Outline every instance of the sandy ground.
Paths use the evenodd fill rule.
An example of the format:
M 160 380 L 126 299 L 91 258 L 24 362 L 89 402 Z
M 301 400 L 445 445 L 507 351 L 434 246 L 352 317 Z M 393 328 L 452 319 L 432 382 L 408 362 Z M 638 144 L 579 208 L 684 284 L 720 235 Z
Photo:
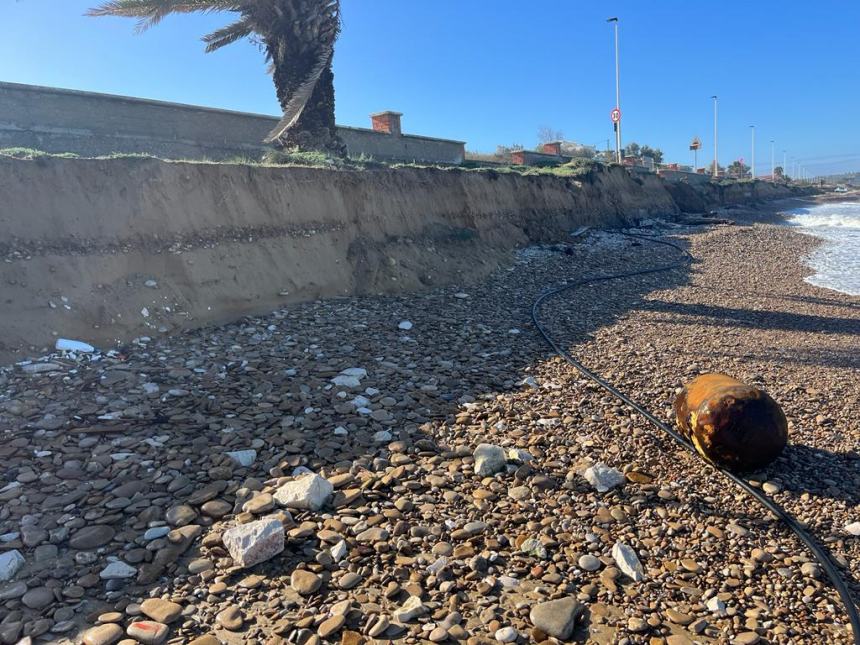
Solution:
M 221 642 L 510 642 L 545 641 L 567 618 L 579 617 L 572 641 L 602 643 L 848 643 L 838 598 L 797 540 L 707 467 L 651 432 L 645 422 L 550 355 L 528 321 L 529 305 L 542 290 L 567 278 L 655 265 L 677 257 L 676 251 L 607 234 L 596 234 L 556 247 L 524 250 L 515 264 L 483 282 L 403 297 L 344 298 L 294 306 L 269 315 L 160 341 L 135 343 L 93 362 L 56 356 L 49 370 L 32 376 L 19 368 L 0 372 L 0 426 L 13 432 L 0 447 L 5 466 L 0 494 L 0 551 L 19 550 L 27 563 L 0 590 L 0 640 L 12 643 L 24 633 L 49 641 L 74 640 L 93 624 L 116 637 L 144 614 L 167 625 L 174 643 L 211 633 Z M 860 403 L 860 300 L 807 285 L 802 259 L 816 240 L 775 225 L 749 222 L 776 217 L 760 212 L 731 212 L 742 224 L 709 229 L 650 228 L 684 242 L 696 259 L 691 268 L 574 290 L 553 300 L 543 314 L 552 333 L 594 370 L 667 419 L 676 388 L 699 372 L 721 371 L 764 387 L 783 407 L 790 421 L 791 445 L 777 463 L 749 477 L 807 525 L 841 563 L 856 595 L 860 590 L 860 545 L 844 528 L 859 519 L 856 409 Z M 221 540 L 225 529 L 274 512 L 287 530 L 284 552 L 248 571 L 237 567 Z M 270 494 L 293 482 L 301 465 L 333 481 L 337 491 L 322 510 L 272 509 Z M 482 442 L 523 450 L 495 475 L 477 475 L 473 451 Z M 625 472 L 624 486 L 599 494 L 581 474 L 598 461 Z M 643 565 L 641 582 L 621 572 L 611 552 L 618 542 L 628 545 Z M 344 369 L 367 370 L 356 388 L 331 382 Z M 129 578 L 102 579 L 112 558 L 130 566 Z M 242 467 L 226 452 L 255 449 L 254 463 Z M 147 596 L 168 600 L 160 610 L 139 604 Z M 168 536 L 143 536 L 164 525 Z M 342 539 L 346 555 L 332 558 Z

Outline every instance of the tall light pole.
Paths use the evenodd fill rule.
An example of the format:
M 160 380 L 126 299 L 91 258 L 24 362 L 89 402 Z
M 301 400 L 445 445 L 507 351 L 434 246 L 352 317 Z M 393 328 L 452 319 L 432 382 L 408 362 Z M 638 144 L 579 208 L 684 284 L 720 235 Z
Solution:
M 751 144 L 752 148 L 751 161 L 751 167 L 750 165 L 751 173 L 751 179 L 755 179 L 756 175 L 755 172 L 755 125 L 750 125 L 751 131 Z
M 771 140 L 771 182 L 775 181 L 775 160 L 774 147 L 775 141 Z
M 783 153 L 783 163 L 782 167 L 783 173 L 783 178 L 787 177 L 788 171 L 786 163 L 786 151 L 784 148 Z
M 714 153 L 713 174 L 714 178 L 718 177 L 718 132 L 717 127 L 718 101 L 718 97 L 715 95 L 711 97 L 713 99 L 714 115 Z
M 615 51 L 615 73 L 616 95 L 616 110 L 620 111 L 620 85 L 619 50 L 618 27 L 619 21 L 617 17 L 610 17 L 607 22 L 613 23 L 614 29 Z M 622 163 L 621 142 L 621 122 L 620 115 L 618 119 L 614 124 L 616 143 L 616 160 L 619 164 Z

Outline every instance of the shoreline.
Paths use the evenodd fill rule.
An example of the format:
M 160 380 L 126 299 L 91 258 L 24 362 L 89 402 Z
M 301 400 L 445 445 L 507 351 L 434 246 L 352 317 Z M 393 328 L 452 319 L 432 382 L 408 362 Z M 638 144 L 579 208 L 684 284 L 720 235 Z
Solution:
M 338 602 L 349 600 L 342 628 L 368 636 L 380 616 L 391 617 L 411 596 L 419 596 L 428 617 L 382 629 L 385 639 L 424 638 L 421 620 L 444 626 L 447 637 L 491 641 L 496 630 L 510 627 L 538 641 L 527 609 L 557 598 L 572 598 L 585 607 L 575 639 L 597 643 L 675 637 L 678 642 L 787 641 L 848 643 L 838 599 L 795 539 L 697 462 L 651 434 L 644 422 L 585 382 L 550 354 L 528 321 L 529 305 L 542 290 L 567 278 L 654 266 L 676 258 L 677 252 L 598 231 L 562 244 L 519 251 L 516 262 L 480 282 L 407 295 L 353 297 L 294 305 L 270 314 L 125 348 L 125 354 L 91 363 L 59 362 L 55 371 L 29 376 L 16 369 L 0 371 L 0 425 L 25 434 L 0 447 L 11 488 L 3 488 L 0 534 L 21 531 L 23 515 L 36 515 L 38 529 L 2 546 L 19 549 L 27 562 L 19 578 L 48 588 L 78 586 L 85 603 L 74 615 L 77 630 L 88 629 L 99 612 L 128 609 L 155 590 L 186 608 L 184 620 L 171 625 L 171 639 L 215 633 L 225 643 L 253 642 L 313 634 Z M 587 365 L 654 412 L 667 413 L 677 387 L 702 371 L 722 371 L 765 388 L 783 407 L 790 421 L 790 447 L 776 463 L 749 478 L 766 489 L 845 562 L 853 591 L 860 592 L 860 547 L 843 526 L 859 519 L 857 431 L 860 300 L 806 284 L 803 257 L 817 240 L 787 227 L 752 220 L 776 217 L 768 208 L 725 211 L 738 225 L 664 229 L 690 248 L 693 267 L 580 289 L 555 300 L 546 314 L 551 332 Z M 219 536 L 236 521 L 249 496 L 259 501 L 291 476 L 301 465 L 337 483 L 336 502 L 320 511 L 291 509 L 285 552 L 249 571 L 233 569 Z M 475 475 L 472 451 L 484 442 L 527 451 L 533 458 L 491 478 Z M 50 541 L 48 533 L 64 527 L 74 540 L 89 526 L 111 527 L 94 561 L 76 559 L 66 540 Z M 627 473 L 625 486 L 598 494 L 581 475 L 586 467 L 599 461 Z M 610 553 L 618 540 L 633 548 L 642 564 L 646 580 L 636 583 L 619 573 Z M 109 593 L 98 577 L 111 554 L 128 562 L 136 575 Z M 140 538 L 153 525 L 195 528 L 182 549 Z M 298 566 L 320 579 L 321 589 L 308 599 L 295 593 L 290 574 Z M 368 371 L 356 388 L 333 386 L 332 379 L 350 367 Z M 317 556 L 342 538 L 348 552 L 339 564 Z M 35 549 L 56 545 L 56 563 L 40 569 Z M 215 620 L 226 609 L 243 617 L 238 631 Z M 256 450 L 252 464 L 241 467 L 227 452 Z M 38 616 L 12 599 L 25 624 Z M 442 556 L 447 559 L 437 572 L 426 570 Z

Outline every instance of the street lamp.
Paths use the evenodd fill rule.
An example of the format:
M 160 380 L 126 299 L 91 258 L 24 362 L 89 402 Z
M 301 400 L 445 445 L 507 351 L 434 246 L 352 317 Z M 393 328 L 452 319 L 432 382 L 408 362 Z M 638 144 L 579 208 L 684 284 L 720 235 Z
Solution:
M 622 163 L 621 144 L 620 98 L 619 54 L 618 33 L 618 25 L 619 21 L 617 17 L 612 17 L 606 20 L 614 25 L 615 53 L 615 73 L 616 95 L 616 109 L 619 114 L 618 120 L 614 124 L 616 140 L 616 160 L 619 164 Z
M 750 125 L 751 131 L 752 143 L 751 166 L 751 179 L 755 180 L 755 125 Z
M 718 97 L 714 94 L 711 98 L 713 99 L 714 115 L 714 160 L 713 175 L 716 179 L 718 176 L 718 138 L 717 123 L 718 101 Z

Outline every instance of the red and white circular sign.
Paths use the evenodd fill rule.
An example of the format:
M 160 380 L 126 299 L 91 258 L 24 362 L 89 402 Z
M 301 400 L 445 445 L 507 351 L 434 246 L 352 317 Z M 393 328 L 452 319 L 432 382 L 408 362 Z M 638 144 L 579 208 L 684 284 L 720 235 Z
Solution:
M 613 123 L 617 123 L 620 122 L 621 118 L 621 113 L 620 109 L 616 107 L 611 112 L 611 119 Z

